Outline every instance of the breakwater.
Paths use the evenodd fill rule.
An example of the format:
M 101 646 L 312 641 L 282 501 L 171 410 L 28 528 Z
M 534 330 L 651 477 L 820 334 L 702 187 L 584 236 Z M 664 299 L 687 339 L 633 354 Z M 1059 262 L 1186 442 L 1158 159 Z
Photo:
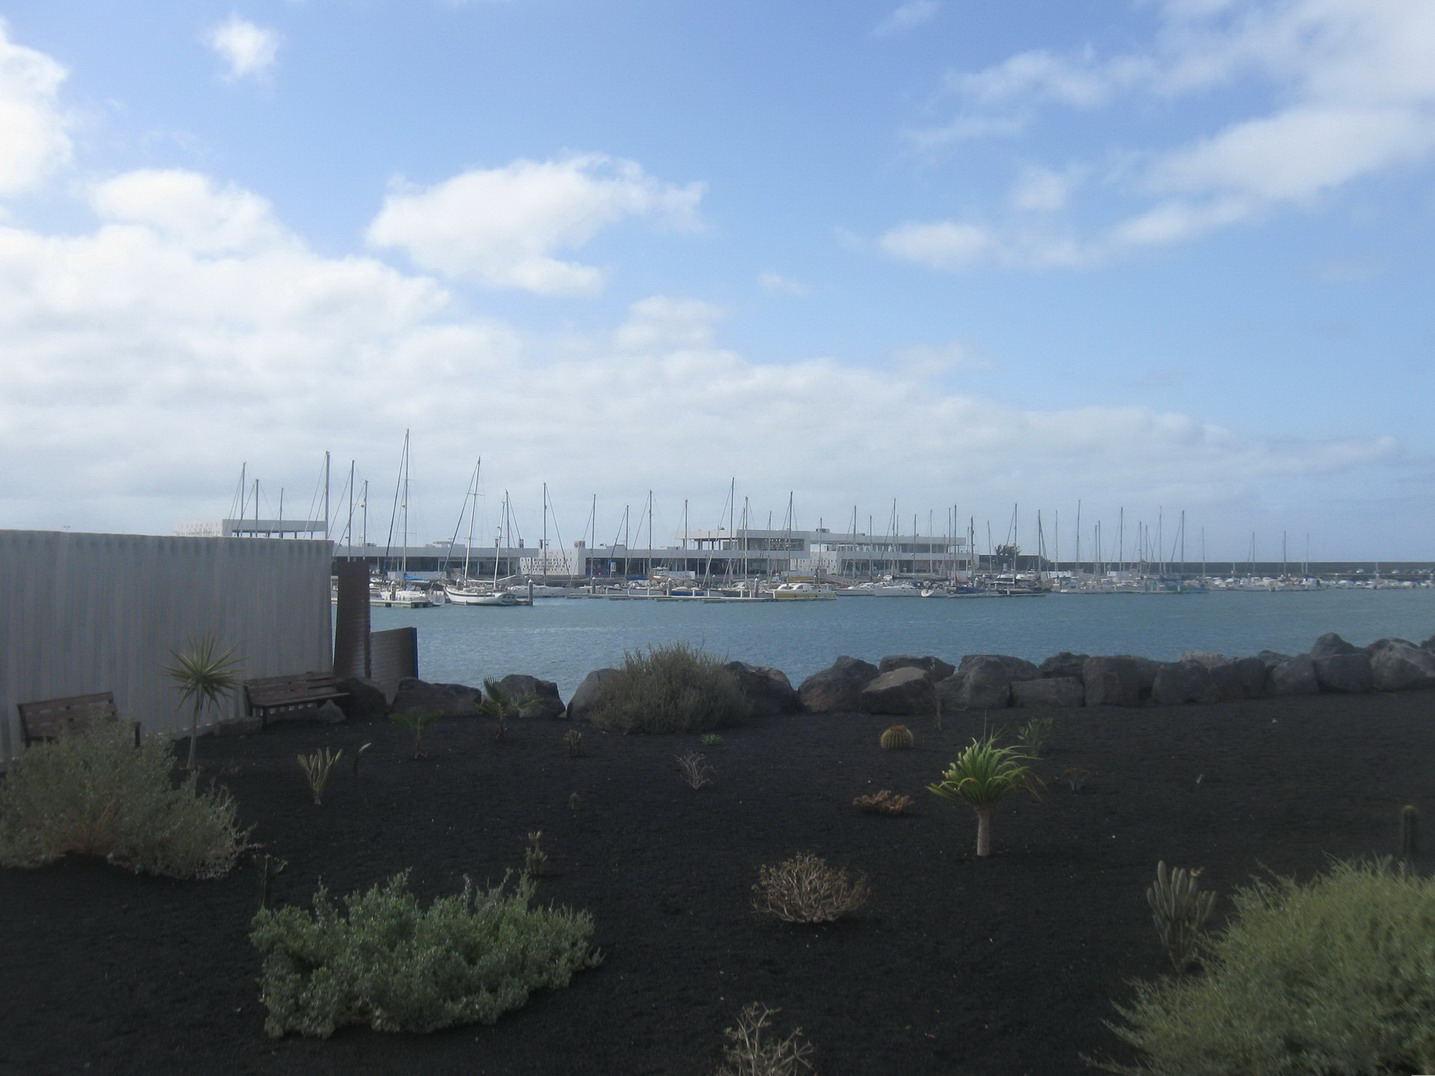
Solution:
M 1325 632 L 1334 632 L 1359 647 L 1386 636 L 1422 641 L 1435 633 L 1435 589 L 1419 589 L 1192 595 L 1056 595 L 1035 599 L 967 601 L 871 598 L 807 603 L 723 604 L 537 600 L 532 608 L 478 609 L 372 610 L 374 629 L 413 625 L 419 630 L 419 676 L 428 681 L 479 684 L 486 678 L 521 671 L 555 683 L 566 700 L 590 670 L 621 664 L 626 652 L 674 642 L 685 642 L 717 657 L 780 669 L 796 684 L 846 654 L 875 662 L 889 654 L 932 654 L 955 665 L 967 654 L 1006 654 L 1038 663 L 1062 651 L 1102 655 L 1129 654 L 1169 662 L 1190 651 L 1252 656 L 1266 649 L 1291 654 L 1306 652 Z

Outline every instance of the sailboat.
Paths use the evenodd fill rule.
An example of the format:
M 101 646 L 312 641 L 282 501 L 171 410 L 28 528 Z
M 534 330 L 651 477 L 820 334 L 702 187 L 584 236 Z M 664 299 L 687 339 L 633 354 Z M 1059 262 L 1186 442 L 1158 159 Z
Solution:
M 450 603 L 459 606 L 498 606 L 511 607 L 523 604 L 513 593 L 498 589 L 497 580 L 500 542 L 502 535 L 501 527 L 496 531 L 494 553 L 494 580 L 492 585 L 476 583 L 469 575 L 469 552 L 472 546 L 472 536 L 480 461 L 476 465 L 469 493 L 469 533 L 465 556 L 463 579 L 457 583 L 446 583 L 444 587 L 445 596 Z
M 401 513 L 403 522 L 400 567 L 397 580 L 386 577 L 370 583 L 370 605 L 382 607 L 411 608 L 429 607 L 435 604 L 431 596 L 427 591 L 410 586 L 405 578 L 407 574 L 409 456 L 410 435 L 406 429 L 398 482 L 395 495 L 395 508 L 391 520 L 389 539 L 391 544 L 394 524 Z

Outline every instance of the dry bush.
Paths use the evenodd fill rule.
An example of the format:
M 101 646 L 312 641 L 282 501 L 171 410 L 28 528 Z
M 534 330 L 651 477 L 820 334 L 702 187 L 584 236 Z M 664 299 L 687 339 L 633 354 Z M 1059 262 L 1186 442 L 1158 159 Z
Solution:
M 676 756 L 676 761 L 686 783 L 696 791 L 712 784 L 713 778 L 713 769 L 706 764 L 705 756 L 695 752 L 690 752 L 684 755 Z
M 744 1007 L 735 1026 L 724 1030 L 728 1043 L 723 1050 L 723 1063 L 716 1076 L 794 1076 L 801 1071 L 811 1071 L 813 1066 L 808 1059 L 814 1048 L 802 1037 L 800 1027 L 779 1039 L 771 1030 L 772 1016 L 779 1011 L 755 1002 Z
M 759 867 L 759 883 L 753 886 L 753 906 L 760 912 L 774 915 L 786 922 L 807 923 L 830 922 L 854 913 L 866 904 L 871 892 L 865 876 L 851 877 L 846 870 L 831 867 L 819 856 L 805 852 L 775 865 Z
M 911 807 L 914 801 L 910 796 L 893 793 L 889 790 L 883 789 L 873 793 L 859 796 L 854 799 L 853 805 L 867 812 L 895 816 L 905 814 Z

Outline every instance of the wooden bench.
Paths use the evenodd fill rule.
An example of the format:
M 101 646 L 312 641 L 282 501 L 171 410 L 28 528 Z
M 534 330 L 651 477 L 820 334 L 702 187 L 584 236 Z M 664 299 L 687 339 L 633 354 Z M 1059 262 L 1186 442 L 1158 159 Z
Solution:
M 51 740 L 65 733 L 82 731 L 101 721 L 117 721 L 121 720 L 111 691 L 86 695 L 17 704 L 24 743 L 27 747 L 38 741 Z M 140 742 L 141 733 L 139 722 L 133 722 L 136 747 Z
M 260 717 L 261 726 L 266 723 L 270 714 L 318 706 L 329 700 L 347 697 L 348 693 L 340 688 L 333 673 L 308 672 L 275 677 L 253 679 L 243 682 L 248 715 Z

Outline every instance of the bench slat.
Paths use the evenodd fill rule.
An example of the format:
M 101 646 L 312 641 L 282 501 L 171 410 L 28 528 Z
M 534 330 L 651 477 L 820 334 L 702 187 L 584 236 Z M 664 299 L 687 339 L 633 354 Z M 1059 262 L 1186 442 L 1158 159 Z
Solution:
M 269 713 L 318 705 L 328 700 L 347 697 L 349 693 L 339 688 L 336 677 L 329 673 L 308 672 L 284 676 L 257 678 L 244 682 L 248 713 L 260 715 L 261 722 L 266 721 Z
M 111 691 L 64 698 L 17 703 L 24 743 L 28 747 L 34 742 L 52 739 L 64 733 L 84 730 L 99 721 L 119 721 L 120 717 Z M 140 740 L 140 723 L 134 722 L 136 745 Z

